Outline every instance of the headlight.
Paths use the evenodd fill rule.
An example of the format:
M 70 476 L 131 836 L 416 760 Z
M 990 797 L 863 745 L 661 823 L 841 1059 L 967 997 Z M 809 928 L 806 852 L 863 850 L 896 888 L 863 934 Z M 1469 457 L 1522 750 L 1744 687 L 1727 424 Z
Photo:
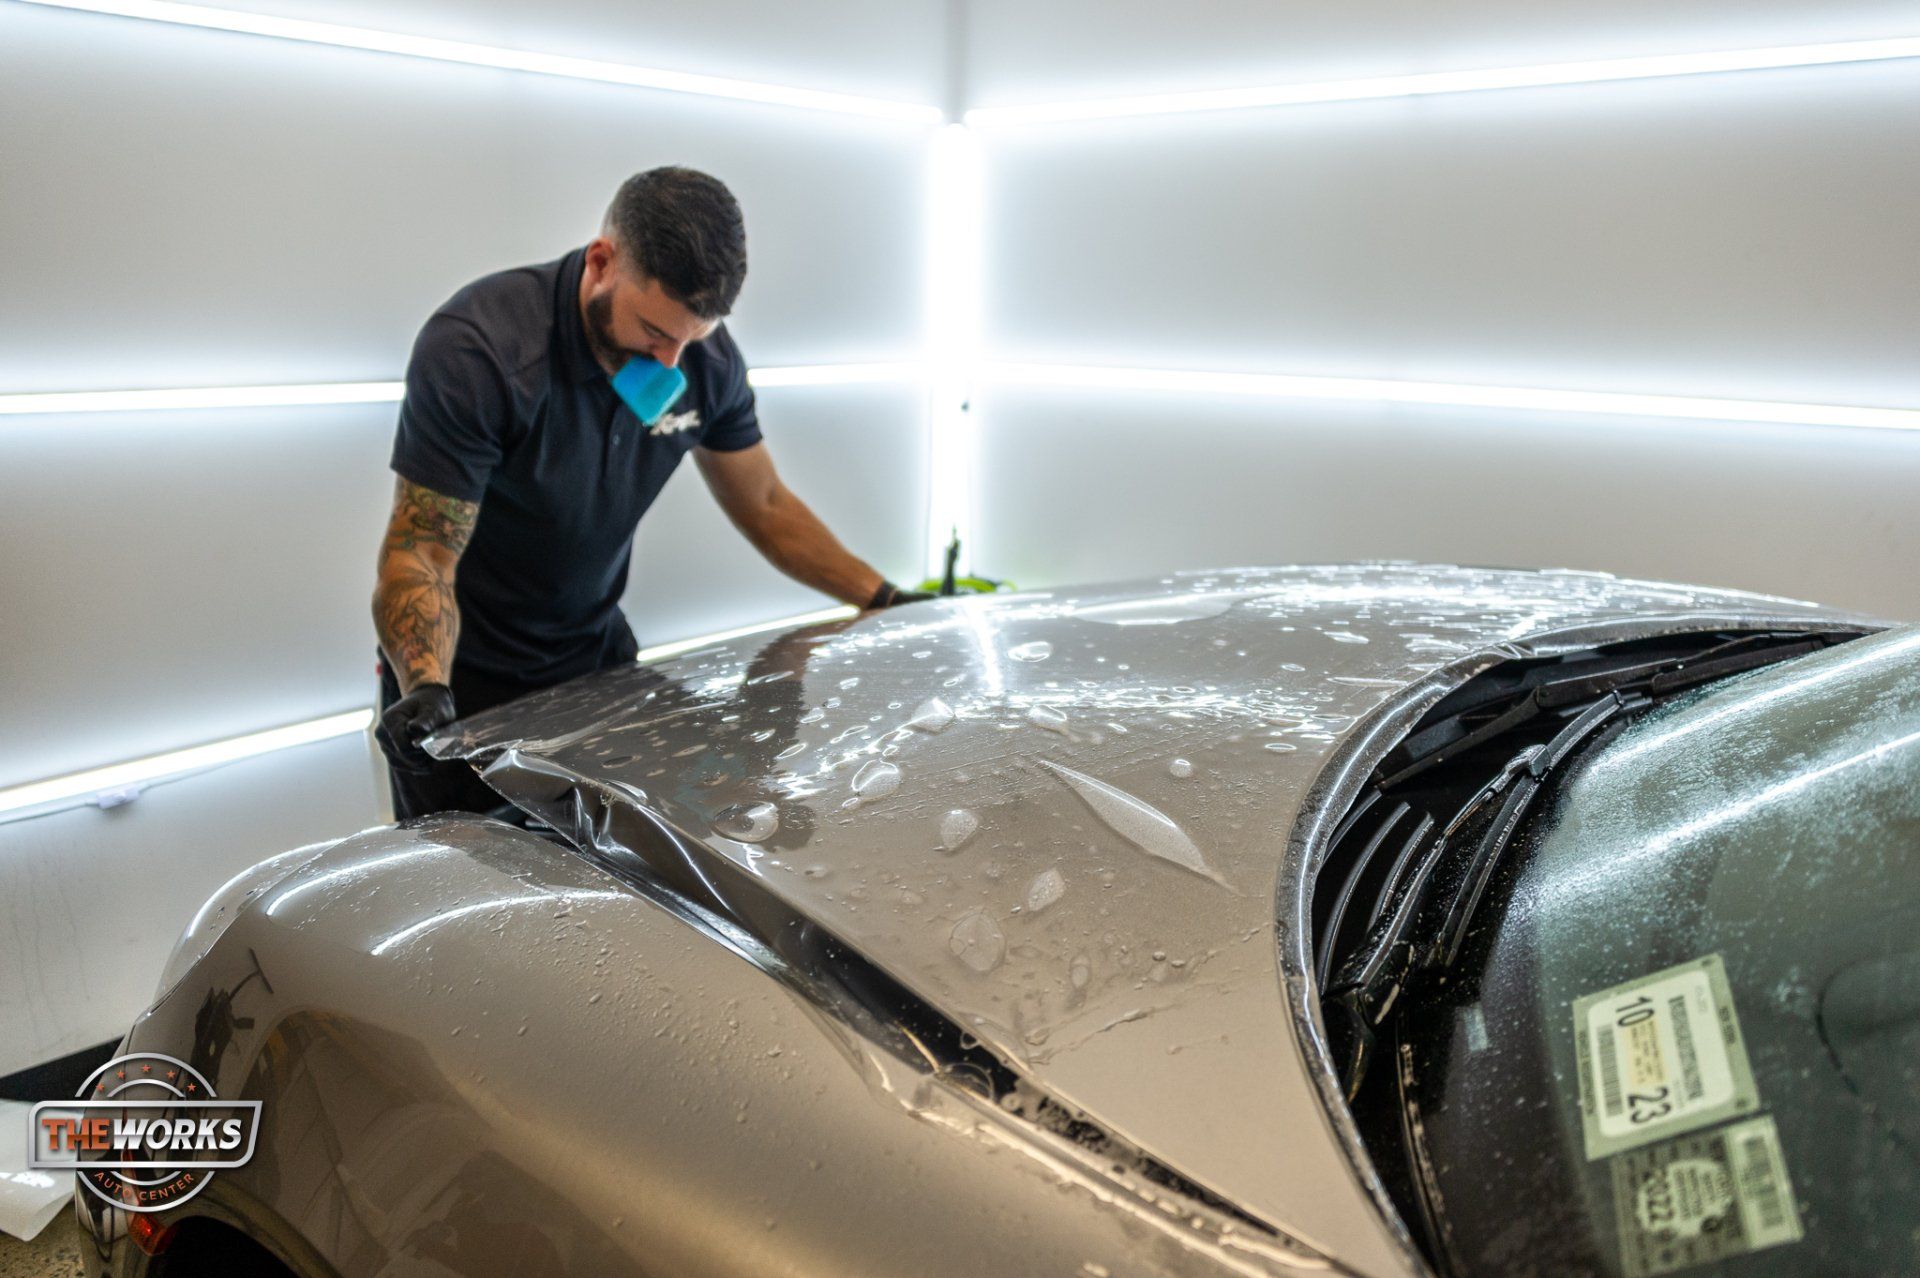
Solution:
M 156 992 L 155 1003 L 164 998 L 192 965 L 206 954 L 224 931 L 248 905 L 335 845 L 337 838 L 286 851 L 242 870 L 213 893 L 194 915 L 175 945 L 163 969 Z

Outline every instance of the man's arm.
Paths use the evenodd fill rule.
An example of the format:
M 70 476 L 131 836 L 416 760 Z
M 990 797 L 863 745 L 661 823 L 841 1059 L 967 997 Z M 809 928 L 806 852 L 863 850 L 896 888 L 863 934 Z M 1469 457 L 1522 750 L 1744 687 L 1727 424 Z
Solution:
M 404 695 L 422 683 L 448 684 L 460 625 L 454 587 L 456 566 L 471 537 L 480 503 L 453 499 L 402 478 L 397 481 L 392 512 L 379 558 L 373 613 L 379 643 Z
M 734 451 L 696 450 L 694 455 L 708 486 L 733 524 L 767 560 L 788 576 L 844 602 L 861 607 L 869 606 L 885 581 L 880 573 L 848 551 L 811 510 L 781 482 L 764 442 Z

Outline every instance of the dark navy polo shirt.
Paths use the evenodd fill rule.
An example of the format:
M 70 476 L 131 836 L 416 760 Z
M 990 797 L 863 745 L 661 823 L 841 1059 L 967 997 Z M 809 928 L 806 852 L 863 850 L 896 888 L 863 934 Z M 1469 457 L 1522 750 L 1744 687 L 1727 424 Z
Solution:
M 697 445 L 721 451 L 743 450 L 761 439 L 745 362 L 725 326 L 685 349 L 680 363 L 689 385 L 670 410 L 649 429 L 618 398 L 587 344 L 578 303 L 584 248 L 554 262 L 491 274 L 462 288 L 425 322 L 410 356 L 391 465 L 399 476 L 449 497 L 480 502 L 478 520 L 455 577 L 461 624 L 455 668 L 532 687 L 556 683 L 632 657 L 636 643 L 618 604 L 627 583 L 635 527 L 687 452 Z

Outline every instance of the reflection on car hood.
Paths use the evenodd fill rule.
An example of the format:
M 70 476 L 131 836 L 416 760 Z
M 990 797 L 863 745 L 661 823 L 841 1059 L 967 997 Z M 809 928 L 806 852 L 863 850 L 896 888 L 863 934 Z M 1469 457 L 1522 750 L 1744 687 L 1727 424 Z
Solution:
M 1416 1264 L 1399 1224 L 1389 1222 L 1344 1113 L 1333 1111 L 1295 924 L 1319 825 L 1418 711 L 1476 671 L 1501 659 L 1666 631 L 1741 625 L 1807 627 L 1860 620 L 1795 601 L 1573 573 L 1383 565 L 1211 571 L 1105 588 L 946 600 L 701 649 L 655 665 L 612 670 L 465 720 L 432 744 L 437 753 L 483 761 L 507 751 L 597 784 L 698 840 L 699 854 L 743 868 L 800 915 L 817 921 L 1047 1088 L 1206 1187 L 1366 1272 L 1403 1272 Z

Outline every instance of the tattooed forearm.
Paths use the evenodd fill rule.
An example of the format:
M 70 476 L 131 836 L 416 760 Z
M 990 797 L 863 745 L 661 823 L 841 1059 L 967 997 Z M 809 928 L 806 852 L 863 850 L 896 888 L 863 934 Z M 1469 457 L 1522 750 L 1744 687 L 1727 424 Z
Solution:
M 423 682 L 447 683 L 458 637 L 460 620 L 453 587 L 457 563 L 471 536 L 478 513 L 478 503 L 453 499 L 402 479 L 397 485 L 392 515 L 381 551 L 373 611 L 379 642 L 403 692 Z
M 386 552 L 444 551 L 457 561 L 470 539 L 479 509 L 479 503 L 451 498 L 401 478 L 396 485 L 394 504 L 385 545 Z
M 431 570 L 389 559 L 389 568 L 382 573 L 373 609 L 381 645 L 403 692 L 423 682 L 447 683 L 460 622 L 451 580 Z

